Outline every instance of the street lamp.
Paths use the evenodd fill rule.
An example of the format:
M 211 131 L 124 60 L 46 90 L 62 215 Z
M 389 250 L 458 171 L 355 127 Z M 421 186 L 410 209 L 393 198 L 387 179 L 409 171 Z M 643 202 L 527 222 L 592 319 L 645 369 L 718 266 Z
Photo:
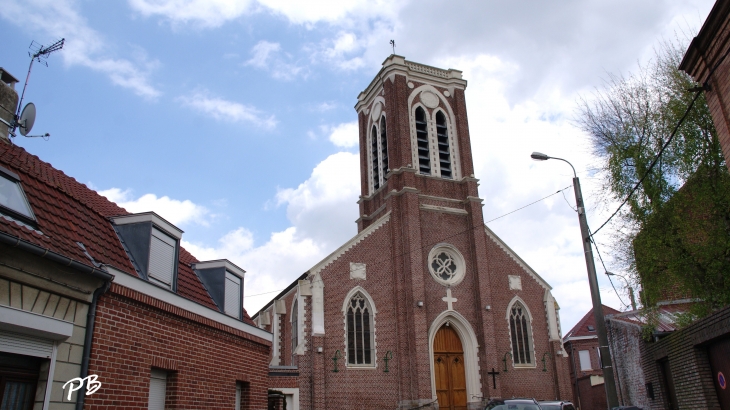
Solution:
M 574 173 L 573 183 L 576 200 L 576 204 L 580 226 L 588 275 L 589 283 L 598 338 L 601 364 L 604 379 L 608 405 L 609 409 L 619 406 L 610 351 L 608 345 L 607 335 L 594 262 L 591 240 L 588 227 L 579 179 L 576 174 L 575 169 L 570 162 L 561 158 L 551 157 L 545 154 L 538 152 L 533 152 L 530 157 L 535 160 L 542 161 L 550 159 L 554 159 L 562 161 L 570 165 Z
M 637 310 L 636 305 L 634 293 L 633 289 L 630 284 L 628 280 L 624 275 L 616 274 L 612 272 L 607 271 L 604 273 L 608 276 L 618 276 L 623 278 L 627 285 L 627 287 L 629 291 L 629 295 L 632 308 L 633 311 Z

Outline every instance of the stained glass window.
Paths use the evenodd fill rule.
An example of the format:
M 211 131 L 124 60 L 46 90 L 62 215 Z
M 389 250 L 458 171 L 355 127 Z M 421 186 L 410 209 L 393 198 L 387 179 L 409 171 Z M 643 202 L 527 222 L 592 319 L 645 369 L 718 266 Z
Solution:
M 347 333 L 348 363 L 354 365 L 373 365 L 372 344 L 372 311 L 367 299 L 362 294 L 358 292 L 349 302 L 347 313 Z
M 515 302 L 511 308 L 509 319 L 512 347 L 513 360 L 516 365 L 521 364 L 532 364 L 531 343 L 529 318 L 525 309 L 520 302 Z

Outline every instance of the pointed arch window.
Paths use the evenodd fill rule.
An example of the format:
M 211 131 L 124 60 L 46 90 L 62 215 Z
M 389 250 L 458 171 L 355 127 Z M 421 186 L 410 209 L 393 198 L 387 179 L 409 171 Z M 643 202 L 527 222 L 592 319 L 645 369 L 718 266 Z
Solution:
M 425 112 L 422 107 L 418 107 L 415 112 L 416 137 L 419 172 L 425 175 L 431 175 L 431 168 L 429 151 L 428 130 Z
M 373 125 L 371 133 L 371 151 L 372 165 L 372 169 L 373 185 L 375 191 L 380 187 L 379 169 L 378 162 L 378 135 L 377 130 L 375 125 Z
M 452 178 L 451 159 L 449 142 L 447 125 L 445 115 L 440 110 L 436 115 L 437 144 L 441 178 Z
M 513 360 L 516 365 L 529 365 L 533 364 L 533 355 L 531 350 L 532 344 L 531 325 L 529 315 L 525 307 L 520 302 L 516 302 L 510 307 L 509 320 Z
M 388 166 L 388 148 L 387 144 L 386 121 L 385 116 L 382 116 L 380 123 L 380 137 L 381 157 L 382 173 L 383 181 L 387 180 Z
M 373 328 L 373 310 L 367 298 L 361 292 L 357 292 L 350 300 L 346 312 L 347 334 L 347 348 L 348 364 L 358 366 L 370 366 L 374 365 L 373 344 L 374 329 Z
M 298 346 L 298 301 L 295 297 L 292 308 L 291 323 L 291 366 L 297 366 L 296 354 L 296 350 Z

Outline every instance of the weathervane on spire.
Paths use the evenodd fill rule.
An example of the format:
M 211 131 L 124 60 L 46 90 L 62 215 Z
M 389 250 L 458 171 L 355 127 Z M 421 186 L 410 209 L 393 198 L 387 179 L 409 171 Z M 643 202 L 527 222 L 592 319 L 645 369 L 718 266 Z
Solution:
M 395 54 L 395 42 L 392 38 L 390 41 L 390 45 L 392 46 L 393 54 Z

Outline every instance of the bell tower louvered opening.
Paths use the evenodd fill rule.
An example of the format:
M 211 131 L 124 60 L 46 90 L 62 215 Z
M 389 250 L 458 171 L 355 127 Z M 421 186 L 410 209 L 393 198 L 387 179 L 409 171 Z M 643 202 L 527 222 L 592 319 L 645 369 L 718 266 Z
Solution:
M 416 132 L 418 156 L 419 168 L 419 173 L 426 175 L 431 175 L 431 168 L 429 152 L 428 131 L 425 112 L 421 107 L 416 108 L 415 116 Z
M 452 178 L 451 159 L 447 126 L 445 117 L 443 113 L 439 111 L 436 116 L 437 145 L 441 177 L 446 178 Z
M 389 169 L 388 160 L 388 149 L 387 140 L 386 125 L 385 116 L 381 117 L 380 126 L 381 153 L 382 171 L 383 181 L 387 180 L 387 174 Z
M 380 187 L 379 178 L 378 153 L 378 135 L 377 130 L 375 126 L 373 126 L 371 134 L 371 151 L 372 171 L 373 185 L 373 189 L 376 190 Z

